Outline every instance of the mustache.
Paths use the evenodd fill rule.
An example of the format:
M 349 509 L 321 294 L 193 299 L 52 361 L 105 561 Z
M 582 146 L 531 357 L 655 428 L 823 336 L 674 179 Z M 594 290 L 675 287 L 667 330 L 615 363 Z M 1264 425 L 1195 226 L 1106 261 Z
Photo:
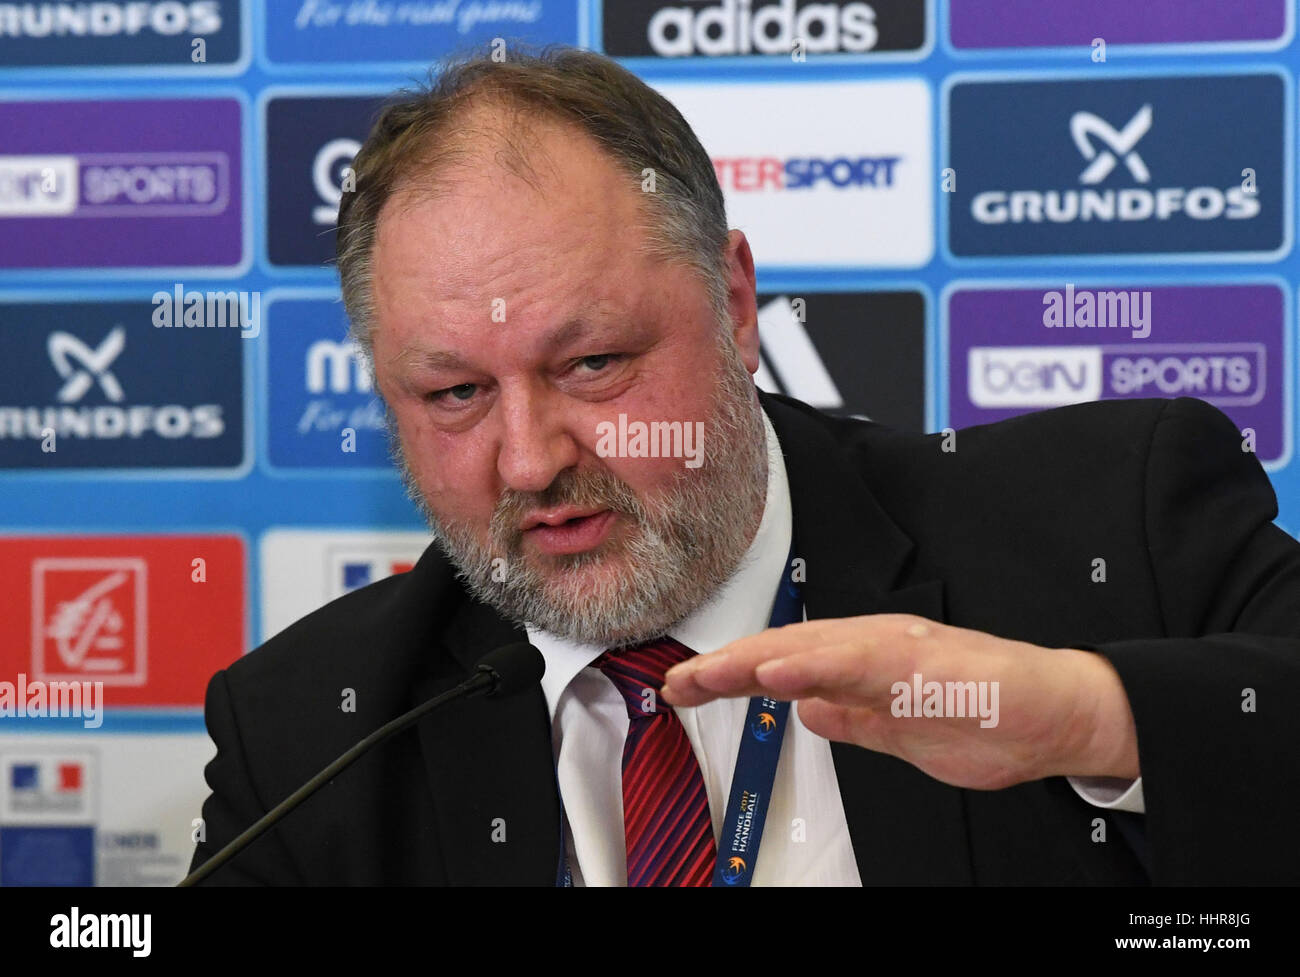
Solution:
M 639 521 L 644 511 L 643 505 L 627 484 L 607 470 L 595 469 L 566 469 L 558 474 L 547 488 L 539 492 L 523 492 L 507 489 L 499 499 L 490 522 L 491 538 L 513 551 L 522 538 L 522 531 L 518 528 L 525 515 L 534 510 L 568 505 L 605 508 Z

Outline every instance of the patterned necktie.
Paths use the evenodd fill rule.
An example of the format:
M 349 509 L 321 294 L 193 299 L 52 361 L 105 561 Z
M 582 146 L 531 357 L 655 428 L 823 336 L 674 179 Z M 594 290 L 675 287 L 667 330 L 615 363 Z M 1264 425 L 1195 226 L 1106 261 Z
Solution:
M 671 707 L 660 702 L 658 695 L 668 669 L 696 653 L 672 638 L 665 637 L 636 647 L 603 653 L 592 664 L 608 676 L 622 694 L 629 714 L 629 730 L 624 744 L 622 782 L 629 886 L 710 886 L 716 859 L 716 848 L 704 780 L 684 728 Z

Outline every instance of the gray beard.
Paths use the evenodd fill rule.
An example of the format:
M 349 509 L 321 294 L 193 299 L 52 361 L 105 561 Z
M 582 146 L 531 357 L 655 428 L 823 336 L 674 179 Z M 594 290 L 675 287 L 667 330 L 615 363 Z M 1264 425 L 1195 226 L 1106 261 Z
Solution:
M 440 519 L 432 512 L 407 462 L 390 411 L 389 446 L 407 492 L 432 529 L 437 544 L 452 564 L 468 592 L 516 623 L 526 623 L 570 641 L 607 647 L 633 645 L 662 635 L 705 603 L 736 570 L 758 527 L 766 500 L 767 474 L 766 435 L 754 385 L 728 335 L 711 416 L 706 420 L 702 466 L 679 471 L 658 497 L 644 501 L 607 469 L 565 469 L 543 492 L 504 491 L 490 522 L 489 543 L 482 543 L 468 526 Z M 624 542 L 610 540 L 584 553 L 544 556 L 542 567 L 523 554 L 520 521 L 532 510 L 562 505 L 609 509 L 623 516 Z M 614 558 L 624 562 L 622 573 L 592 582 L 583 580 L 583 570 Z

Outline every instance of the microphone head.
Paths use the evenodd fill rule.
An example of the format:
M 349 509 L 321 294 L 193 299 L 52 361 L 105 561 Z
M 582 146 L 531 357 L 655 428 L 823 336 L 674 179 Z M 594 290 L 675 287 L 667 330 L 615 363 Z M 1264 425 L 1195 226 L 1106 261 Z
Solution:
M 483 657 L 478 664 L 478 671 L 492 674 L 494 685 L 486 694 L 490 696 L 508 696 L 528 689 L 540 682 L 545 670 L 545 661 L 540 651 L 527 642 L 519 642 L 494 649 Z

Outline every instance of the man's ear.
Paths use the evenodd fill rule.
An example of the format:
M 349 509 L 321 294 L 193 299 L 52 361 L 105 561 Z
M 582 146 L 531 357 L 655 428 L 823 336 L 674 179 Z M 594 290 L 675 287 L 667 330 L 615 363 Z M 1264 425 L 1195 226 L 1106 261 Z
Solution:
M 746 367 L 752 375 L 760 366 L 756 298 L 756 280 L 752 254 L 746 238 L 742 231 L 733 228 L 728 233 L 725 251 L 728 297 L 728 311 L 734 340 Z

